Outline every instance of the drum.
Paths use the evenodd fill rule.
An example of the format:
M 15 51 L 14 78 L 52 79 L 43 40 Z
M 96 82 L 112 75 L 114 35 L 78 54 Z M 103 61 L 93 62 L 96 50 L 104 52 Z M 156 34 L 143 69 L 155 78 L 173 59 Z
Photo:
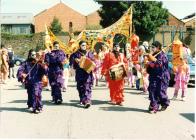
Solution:
M 46 75 L 45 74 L 42 78 L 42 87 L 46 87 L 48 84 L 48 79 Z
M 121 63 L 122 64 L 118 64 L 111 67 L 109 71 L 110 79 L 113 80 L 121 80 L 127 75 L 126 72 L 124 65 Z
M 95 69 L 96 64 L 88 58 L 86 57 L 81 57 L 79 64 L 80 68 L 84 69 L 87 73 L 89 73 Z

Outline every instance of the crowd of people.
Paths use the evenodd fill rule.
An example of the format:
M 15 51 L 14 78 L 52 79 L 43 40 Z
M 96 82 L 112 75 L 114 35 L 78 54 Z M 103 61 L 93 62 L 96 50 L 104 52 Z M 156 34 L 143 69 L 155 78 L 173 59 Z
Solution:
M 126 52 L 122 53 L 120 52 L 121 47 L 118 43 L 114 43 L 112 47 L 102 45 L 99 51 L 89 49 L 87 42 L 83 40 L 79 42 L 79 49 L 71 55 L 67 54 L 60 49 L 59 42 L 55 41 L 51 47 L 53 49 L 36 52 L 33 49 L 29 50 L 28 56 L 25 62 L 20 65 L 17 74 L 18 81 L 24 85 L 27 91 L 28 98 L 27 102 L 28 108 L 32 110 L 33 113 L 41 112 L 43 107 L 41 93 L 44 86 L 51 91 L 51 102 L 57 105 L 63 103 L 62 92 L 66 92 L 68 87 L 68 81 L 70 73 L 70 69 L 75 71 L 76 88 L 79 95 L 79 105 L 84 106 L 84 108 L 88 108 L 92 105 L 91 101 L 92 95 L 92 90 L 93 86 L 99 86 L 99 80 L 104 77 L 105 79 L 106 85 L 109 89 L 110 95 L 109 93 L 110 99 L 109 104 L 122 106 L 125 99 L 124 94 L 124 88 L 126 81 L 131 88 L 137 87 L 135 88 L 145 94 L 149 93 L 149 99 L 150 101 L 148 109 L 150 113 L 155 113 L 158 111 L 162 111 L 166 110 L 170 103 L 167 94 L 167 89 L 169 84 L 170 76 L 168 65 L 168 60 L 166 55 L 162 49 L 161 43 L 157 41 L 153 42 L 151 46 L 145 41 L 142 45 L 138 46 L 138 62 L 133 62 L 130 55 L 129 58 Z M 176 73 L 176 81 L 174 95 L 172 99 L 176 99 L 180 88 L 182 89 L 182 100 L 185 100 L 185 91 L 189 79 L 190 71 L 185 59 L 181 58 L 183 65 L 178 66 L 175 71 Z M 10 48 L 6 50 L 6 49 L 2 47 L 1 60 L 1 78 L 3 83 L 5 83 L 7 78 L 14 77 L 13 65 L 12 57 L 7 56 L 9 52 L 13 52 Z M 128 51 L 131 52 L 130 44 L 127 44 Z M 11 74 L 11 68 L 12 70 L 12 75 Z

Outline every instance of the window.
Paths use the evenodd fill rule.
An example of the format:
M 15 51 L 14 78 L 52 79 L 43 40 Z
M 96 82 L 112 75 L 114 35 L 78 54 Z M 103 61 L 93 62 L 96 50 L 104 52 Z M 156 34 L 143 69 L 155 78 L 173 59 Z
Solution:
M 26 34 L 26 28 L 24 27 L 20 27 L 20 34 Z
M 69 22 L 69 27 L 72 28 L 73 24 L 72 22 Z
M 7 33 L 11 33 L 12 29 L 12 25 L 1 25 L 2 31 L 2 32 Z
M 73 23 L 71 22 L 69 22 L 69 32 L 72 33 L 73 31 Z

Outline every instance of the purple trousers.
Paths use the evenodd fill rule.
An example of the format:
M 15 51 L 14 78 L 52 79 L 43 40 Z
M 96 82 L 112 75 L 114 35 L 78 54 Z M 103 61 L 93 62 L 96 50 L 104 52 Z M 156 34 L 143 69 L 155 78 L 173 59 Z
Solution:
M 34 111 L 35 110 L 41 110 L 43 106 L 42 103 L 42 99 L 41 101 L 42 97 L 41 95 L 42 89 L 42 85 L 41 83 L 37 83 L 33 85 L 27 85 L 26 87 L 27 89 L 28 99 L 27 103 L 28 107 L 32 107 Z
M 77 82 L 77 89 L 79 93 L 80 102 L 84 104 L 89 103 L 91 102 L 92 92 L 92 88 L 93 82 Z
M 62 96 L 61 89 L 63 86 L 64 81 L 63 76 L 63 71 L 59 71 L 57 72 L 53 72 L 49 73 L 49 80 L 51 87 L 51 92 L 52 100 L 56 102 L 57 100 L 61 100 L 62 102 Z
M 62 98 L 61 87 L 57 85 L 52 85 L 51 88 L 52 92 L 51 93 L 53 101 L 55 101 L 59 100 L 63 101 Z
M 167 83 L 158 79 L 153 79 L 155 80 L 150 80 L 149 87 L 148 86 L 149 95 L 150 103 L 150 107 L 154 108 L 154 109 L 158 110 L 159 106 L 159 105 L 164 106 L 169 106 L 170 101 L 169 100 L 167 95 L 167 91 L 168 85 Z

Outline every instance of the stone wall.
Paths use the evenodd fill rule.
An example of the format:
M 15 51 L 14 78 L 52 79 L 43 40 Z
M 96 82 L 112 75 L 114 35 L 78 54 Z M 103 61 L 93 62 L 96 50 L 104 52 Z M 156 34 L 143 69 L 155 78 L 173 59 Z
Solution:
M 43 47 L 43 37 L 41 33 L 37 34 L 31 35 L 28 36 L 16 35 L 5 35 L 5 34 L 1 36 L 1 43 L 5 45 L 5 47 L 9 47 L 9 45 L 11 45 L 16 55 L 22 56 L 22 57 L 26 58 L 28 53 L 29 49 L 37 49 Z
M 20 56 L 26 58 L 30 49 L 35 49 L 37 51 L 41 49 L 45 49 L 44 44 L 44 38 L 43 33 L 39 33 L 32 35 L 28 36 L 20 35 L 8 35 L 2 34 L 1 39 L 1 43 L 5 45 L 5 47 L 9 47 L 7 46 L 11 45 L 13 49 L 15 54 Z M 60 40 L 66 44 L 67 44 L 68 40 L 69 40 L 69 36 L 57 36 Z

